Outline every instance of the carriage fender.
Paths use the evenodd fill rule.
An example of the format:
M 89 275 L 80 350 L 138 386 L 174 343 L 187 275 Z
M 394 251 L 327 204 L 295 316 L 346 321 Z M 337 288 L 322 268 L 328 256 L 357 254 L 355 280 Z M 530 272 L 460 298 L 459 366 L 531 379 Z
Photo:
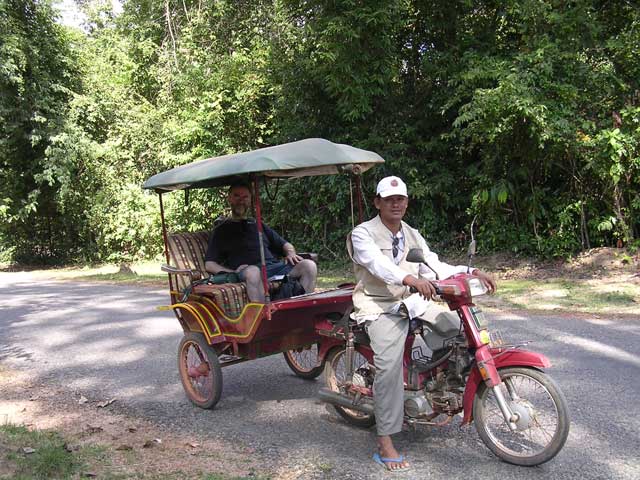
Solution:
M 543 354 L 526 350 L 518 349 L 503 351 L 499 349 L 491 349 L 490 351 L 493 357 L 493 361 L 496 369 L 515 366 L 528 367 L 538 369 L 547 368 L 551 367 L 551 363 L 547 357 Z M 467 380 L 463 398 L 463 403 L 464 415 L 462 423 L 464 425 L 473 421 L 472 415 L 473 405 L 477 390 L 483 380 L 475 363 Z

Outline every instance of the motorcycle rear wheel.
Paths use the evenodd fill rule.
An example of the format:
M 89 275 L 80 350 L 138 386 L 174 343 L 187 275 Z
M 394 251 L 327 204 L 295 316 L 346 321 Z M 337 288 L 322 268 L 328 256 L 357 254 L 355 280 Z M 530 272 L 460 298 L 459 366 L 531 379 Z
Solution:
M 346 378 L 347 369 L 346 360 L 346 349 L 335 348 L 329 352 L 325 365 L 324 374 L 326 384 L 329 389 L 337 393 L 344 393 L 344 385 Z M 333 405 L 337 413 L 349 423 L 362 428 L 368 428 L 372 426 L 376 423 L 375 416 L 373 415 L 335 405 Z M 364 366 L 368 363 L 365 357 L 356 350 L 354 353 L 354 362 L 355 370 Z
M 563 394 L 554 381 L 544 373 L 531 368 L 509 367 L 498 370 L 504 383 L 502 390 L 505 398 L 512 408 L 526 419 L 517 431 L 511 431 L 500 410 L 492 390 L 483 383 L 479 386 L 473 405 L 474 424 L 482 440 L 493 453 L 505 462 L 522 466 L 534 466 L 547 462 L 557 455 L 564 445 L 568 437 L 570 422 L 567 404 Z

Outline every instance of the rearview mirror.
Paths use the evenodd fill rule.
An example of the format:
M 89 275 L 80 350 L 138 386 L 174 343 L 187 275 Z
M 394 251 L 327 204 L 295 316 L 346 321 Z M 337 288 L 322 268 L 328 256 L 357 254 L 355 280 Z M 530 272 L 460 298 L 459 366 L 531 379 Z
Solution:
M 476 243 L 475 239 L 471 241 L 468 248 L 468 256 L 471 257 L 475 255 L 476 253 Z
M 409 250 L 409 251 L 406 258 L 406 261 L 414 263 L 425 263 L 424 255 L 422 249 L 418 248 L 413 248 Z
M 439 274 L 425 261 L 423 250 L 419 248 L 413 248 L 409 250 L 406 259 L 406 261 L 414 263 L 421 263 L 431 270 L 435 275 L 436 280 L 439 280 Z
M 469 245 L 468 252 L 468 258 L 467 273 L 471 273 L 471 267 L 472 259 L 476 253 L 476 241 L 474 235 L 474 228 L 477 217 L 477 214 L 473 219 L 470 227 L 471 241 Z

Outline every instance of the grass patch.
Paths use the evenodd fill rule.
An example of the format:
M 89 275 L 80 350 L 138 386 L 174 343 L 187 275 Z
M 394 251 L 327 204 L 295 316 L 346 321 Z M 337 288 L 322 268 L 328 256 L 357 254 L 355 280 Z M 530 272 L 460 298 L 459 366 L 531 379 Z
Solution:
M 499 282 L 498 297 L 511 306 L 517 308 L 547 310 L 565 310 L 586 313 L 640 313 L 640 286 L 622 281 L 624 280 L 603 282 L 590 280 L 559 280 L 503 280 Z
M 344 283 L 349 283 L 356 282 L 351 269 L 338 269 L 340 268 L 323 269 L 321 265 L 318 272 L 317 283 L 317 288 L 331 288 Z
M 51 271 L 51 277 L 58 279 L 67 279 L 89 281 L 104 281 L 116 283 L 135 284 L 148 284 L 161 285 L 165 283 L 168 275 L 160 270 L 161 261 L 146 261 L 132 264 L 123 270 L 120 265 L 114 265 L 110 264 L 98 266 L 70 267 Z
M 6 423 L 0 425 L 0 480 L 30 480 L 51 479 L 68 480 L 82 478 L 90 471 L 100 479 L 116 480 L 133 478 L 145 480 L 162 480 L 171 479 L 180 480 L 186 478 L 197 480 L 265 480 L 269 478 L 258 474 L 245 477 L 231 476 L 223 474 L 203 472 L 196 474 L 188 474 L 179 470 L 167 472 L 149 473 L 135 472 L 135 465 L 138 460 L 134 457 L 125 460 L 125 465 L 113 465 L 110 447 L 97 445 L 87 445 L 70 448 L 65 438 L 59 432 L 44 430 L 31 430 L 23 426 Z
M 5 478 L 13 478 L 17 480 L 32 479 L 68 478 L 81 467 L 81 463 L 75 459 L 73 455 L 65 449 L 65 443 L 63 438 L 55 432 L 41 431 L 31 431 L 24 427 L 10 424 L 0 426 L 0 442 L 4 447 L 0 452 L 5 457 L 4 460 L 14 472 Z
M 26 268 L 34 278 L 41 279 L 91 281 L 104 281 L 129 284 L 143 284 L 162 285 L 166 284 L 167 274 L 160 270 L 161 261 L 144 261 L 125 266 L 111 264 L 76 266 L 70 266 L 59 268 L 32 269 Z M 7 271 L 21 271 L 16 266 L 7 267 Z
M 630 294 L 623 292 L 610 292 L 606 293 L 598 293 L 594 295 L 594 302 L 616 305 L 628 306 L 636 303 L 634 297 Z

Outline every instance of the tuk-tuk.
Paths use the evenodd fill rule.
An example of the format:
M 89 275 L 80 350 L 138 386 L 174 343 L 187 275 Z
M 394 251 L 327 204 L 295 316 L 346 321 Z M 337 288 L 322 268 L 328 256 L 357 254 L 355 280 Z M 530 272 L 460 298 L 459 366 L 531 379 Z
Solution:
M 154 175 L 144 183 L 143 188 L 154 190 L 159 196 L 166 264 L 161 267 L 168 275 L 170 305 L 159 308 L 173 311 L 184 332 L 178 351 L 178 367 L 185 392 L 193 403 L 202 408 L 214 408 L 220 398 L 222 389 L 222 367 L 282 352 L 294 374 L 311 380 L 322 373 L 326 350 L 320 346 L 324 338 L 315 327 L 347 316 L 352 309 L 352 285 L 343 285 L 290 298 L 272 301 L 265 263 L 260 192 L 261 183 L 273 179 L 293 179 L 307 176 L 341 174 L 352 177 L 359 214 L 362 221 L 362 207 L 360 189 L 360 174 L 385 161 L 376 153 L 322 139 L 314 138 L 256 150 L 201 160 Z M 204 268 L 204 259 L 209 239 L 210 231 L 171 233 L 167 231 L 163 205 L 163 195 L 174 191 L 228 186 L 240 180 L 251 183 L 262 260 L 261 267 L 265 303 L 250 303 L 244 283 L 215 284 L 210 281 L 210 275 Z

